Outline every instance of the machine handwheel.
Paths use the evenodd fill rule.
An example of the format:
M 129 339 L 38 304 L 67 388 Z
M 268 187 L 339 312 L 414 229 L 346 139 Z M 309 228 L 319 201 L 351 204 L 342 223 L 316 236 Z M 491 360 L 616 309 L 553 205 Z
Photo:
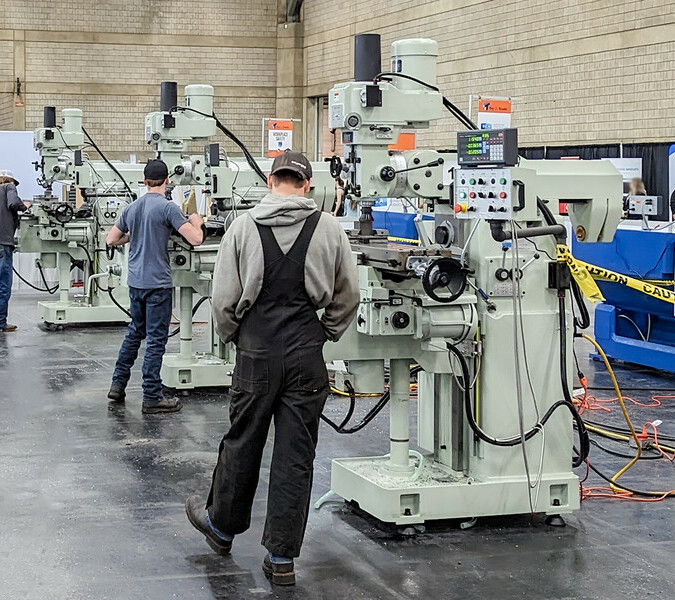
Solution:
M 74 215 L 74 211 L 71 205 L 65 204 L 59 204 L 57 208 L 55 209 L 54 214 L 55 219 L 61 224 L 65 224 L 71 221 Z
M 431 262 L 425 271 L 422 277 L 422 281 L 424 290 L 429 297 L 438 302 L 445 303 L 453 302 L 463 294 L 466 286 L 466 272 L 457 260 L 447 257 L 442 257 Z M 438 292 L 448 292 L 440 296 Z

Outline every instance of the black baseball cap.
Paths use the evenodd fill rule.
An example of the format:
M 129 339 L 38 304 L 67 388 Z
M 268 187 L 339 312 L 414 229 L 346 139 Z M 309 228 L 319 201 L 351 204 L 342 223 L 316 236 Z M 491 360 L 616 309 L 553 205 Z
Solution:
M 312 178 L 312 168 L 310 163 L 304 155 L 298 152 L 287 150 L 275 157 L 273 162 L 270 174 L 273 175 L 281 171 L 291 171 L 299 175 L 302 179 L 309 180 Z
M 168 167 L 162 160 L 156 159 L 149 159 L 144 169 L 144 178 L 153 181 L 165 181 L 168 177 Z

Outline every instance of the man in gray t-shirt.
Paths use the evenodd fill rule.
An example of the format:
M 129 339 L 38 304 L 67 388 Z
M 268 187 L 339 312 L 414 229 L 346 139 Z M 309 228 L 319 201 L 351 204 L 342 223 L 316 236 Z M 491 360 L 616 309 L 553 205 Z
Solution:
M 203 218 L 196 213 L 186 218 L 176 204 L 167 200 L 165 194 L 168 177 L 168 168 L 162 160 L 150 160 L 144 170 L 144 182 L 148 189 L 147 193 L 127 207 L 109 233 L 106 240 L 108 246 L 121 246 L 129 242 L 128 270 L 131 322 L 119 353 L 108 398 L 117 403 L 123 403 L 125 399 L 125 390 L 142 341 L 146 338 L 146 350 L 142 369 L 143 379 L 143 413 L 175 412 L 181 409 L 181 404 L 175 398 L 164 398 L 160 373 L 161 365 L 167 341 L 171 317 L 173 288 L 168 247 L 169 236 L 175 230 L 190 244 L 197 246 L 203 242 Z

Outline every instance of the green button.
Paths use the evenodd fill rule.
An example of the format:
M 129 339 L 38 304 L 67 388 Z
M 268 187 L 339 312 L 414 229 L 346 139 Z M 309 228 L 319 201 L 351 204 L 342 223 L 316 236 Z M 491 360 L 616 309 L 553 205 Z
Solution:
M 505 185 L 507 182 L 507 181 L 504 177 L 500 178 L 499 182 L 501 185 Z
M 472 179 L 469 180 L 470 185 L 475 185 L 476 181 L 476 180 L 472 178 Z
M 465 192 L 461 192 L 459 195 L 461 199 L 465 199 L 466 198 L 466 194 Z

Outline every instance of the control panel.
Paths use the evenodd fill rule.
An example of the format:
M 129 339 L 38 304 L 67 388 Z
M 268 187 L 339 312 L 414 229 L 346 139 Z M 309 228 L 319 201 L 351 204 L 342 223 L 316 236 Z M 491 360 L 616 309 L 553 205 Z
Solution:
M 658 196 L 628 196 L 628 212 L 630 215 L 649 216 L 657 216 L 659 212 L 659 208 L 662 197 Z
M 517 129 L 504 129 L 500 130 L 480 130 L 457 133 L 457 158 L 459 166 L 485 166 L 489 165 L 500 166 L 515 166 L 518 162 L 518 148 Z
M 98 198 L 98 220 L 101 225 L 113 225 L 121 214 L 127 204 L 126 202 L 113 198 Z
M 455 170 L 455 193 L 454 208 L 457 219 L 466 219 L 507 220 L 512 219 L 512 197 L 514 190 L 512 178 L 510 169 L 463 169 Z

